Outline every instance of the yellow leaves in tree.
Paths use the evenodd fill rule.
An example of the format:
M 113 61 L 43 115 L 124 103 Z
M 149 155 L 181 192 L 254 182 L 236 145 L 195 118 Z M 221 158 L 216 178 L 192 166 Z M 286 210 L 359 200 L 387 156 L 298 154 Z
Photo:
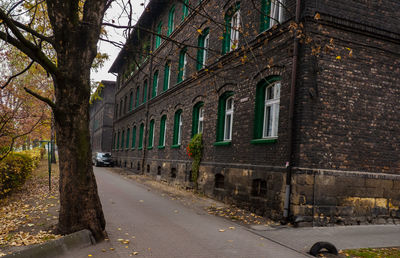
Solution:
M 320 14 L 318 13 L 316 13 L 314 17 L 315 20 L 320 20 L 321 18 Z
M 337 61 L 338 60 L 341 60 L 341 56 L 336 56 Z
M 202 34 L 202 30 L 201 29 L 197 29 L 197 31 L 201 36 Z

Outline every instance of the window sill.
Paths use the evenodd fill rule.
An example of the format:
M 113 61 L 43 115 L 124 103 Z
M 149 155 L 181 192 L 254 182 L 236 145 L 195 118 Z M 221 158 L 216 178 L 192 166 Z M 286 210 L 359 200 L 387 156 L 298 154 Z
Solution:
M 135 150 L 135 147 L 134 147 L 132 148 L 131 149 L 131 150 Z
M 180 148 L 181 145 L 179 144 L 175 145 L 172 145 L 171 148 Z
M 144 147 L 139 147 L 138 150 L 142 150 L 143 148 Z
M 165 146 L 158 146 L 158 149 L 165 149 Z
M 149 150 L 154 149 L 152 148 L 154 147 L 150 146 L 146 148 Z
M 215 143 L 212 145 L 217 146 L 230 146 L 231 145 L 231 141 L 221 141 L 217 142 L 213 142 Z
M 270 144 L 275 143 L 277 142 L 277 138 L 269 138 L 265 139 L 255 139 L 251 140 L 251 144 Z

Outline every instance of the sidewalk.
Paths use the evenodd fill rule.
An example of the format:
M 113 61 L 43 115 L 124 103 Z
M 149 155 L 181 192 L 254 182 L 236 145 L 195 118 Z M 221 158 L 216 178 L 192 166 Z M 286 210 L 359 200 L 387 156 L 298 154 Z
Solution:
M 387 247 L 396 247 L 400 246 L 400 225 L 362 225 L 358 226 L 346 226 L 303 228 L 296 228 L 285 226 L 274 227 L 262 226 L 250 226 L 250 231 L 256 234 L 295 250 L 301 252 L 307 253 L 313 244 L 320 241 L 331 242 L 338 250 L 349 249 Z

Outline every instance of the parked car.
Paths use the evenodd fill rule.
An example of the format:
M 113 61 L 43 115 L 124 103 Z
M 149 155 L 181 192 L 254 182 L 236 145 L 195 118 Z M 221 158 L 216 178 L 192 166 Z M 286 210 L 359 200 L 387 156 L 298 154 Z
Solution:
M 105 152 L 95 152 L 93 156 L 92 161 L 93 165 L 97 166 L 95 167 L 102 166 L 110 166 L 110 167 L 114 166 L 114 163 L 111 156 L 111 153 Z

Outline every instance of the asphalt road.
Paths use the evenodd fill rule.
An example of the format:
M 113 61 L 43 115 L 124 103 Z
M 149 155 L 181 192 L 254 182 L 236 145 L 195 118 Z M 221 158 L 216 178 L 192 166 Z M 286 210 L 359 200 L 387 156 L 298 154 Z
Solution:
M 204 211 L 187 205 L 158 191 L 154 191 L 143 185 L 123 177 L 104 168 L 95 168 L 95 174 L 97 179 L 99 192 L 107 223 L 106 229 L 109 235 L 109 240 L 89 248 L 69 253 L 68 257 L 128 257 L 132 256 L 143 257 L 158 257 L 162 258 L 177 257 L 187 258 L 192 257 L 227 257 L 231 258 L 242 257 L 269 257 L 273 258 L 282 257 L 307 257 L 307 256 L 263 237 L 225 219 L 211 215 Z

